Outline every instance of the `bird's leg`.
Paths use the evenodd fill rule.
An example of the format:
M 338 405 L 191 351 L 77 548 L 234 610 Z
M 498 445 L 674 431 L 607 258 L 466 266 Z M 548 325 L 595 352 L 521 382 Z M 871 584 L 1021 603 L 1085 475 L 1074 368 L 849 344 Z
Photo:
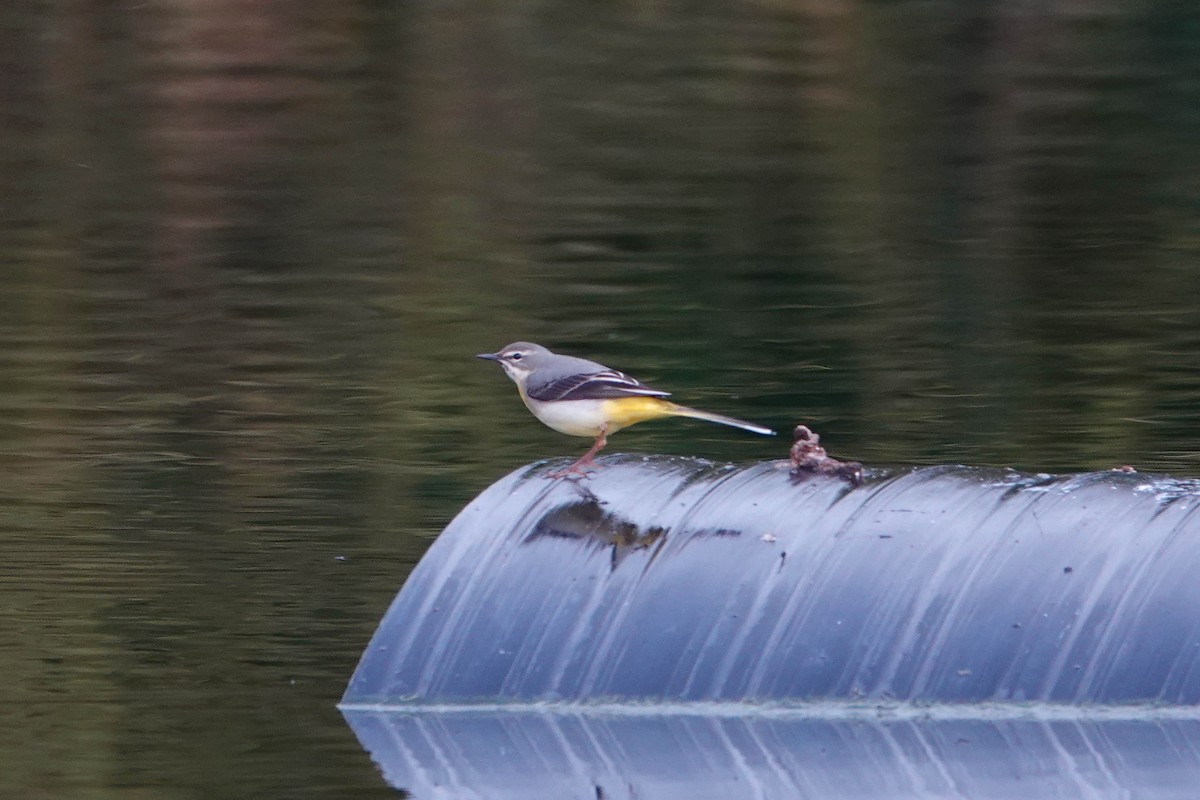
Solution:
M 594 457 L 607 443 L 606 435 L 608 427 L 606 424 L 601 427 L 601 431 L 591 447 L 570 469 L 587 466 L 595 466 Z
M 607 443 L 606 435 L 608 428 L 607 423 L 601 427 L 600 432 L 590 449 L 572 465 L 563 470 L 547 473 L 547 477 L 554 478 L 565 477 L 572 474 L 586 476 L 589 468 L 596 468 L 594 457 Z

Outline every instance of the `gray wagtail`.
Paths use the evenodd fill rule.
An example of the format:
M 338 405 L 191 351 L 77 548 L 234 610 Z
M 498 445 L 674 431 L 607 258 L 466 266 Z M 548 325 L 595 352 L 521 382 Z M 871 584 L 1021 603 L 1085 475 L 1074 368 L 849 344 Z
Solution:
M 557 475 L 584 474 L 586 467 L 594 466 L 594 457 L 607 442 L 606 436 L 639 422 L 671 416 L 689 417 L 735 427 L 763 435 L 774 435 L 775 431 L 748 422 L 679 405 L 664 399 L 669 393 L 646 386 L 630 376 L 589 360 L 554 353 L 538 344 L 517 341 L 494 353 L 478 354 L 479 358 L 498 362 L 517 387 L 523 401 L 535 417 L 550 428 L 568 435 L 595 438 L 593 445 L 577 462 Z

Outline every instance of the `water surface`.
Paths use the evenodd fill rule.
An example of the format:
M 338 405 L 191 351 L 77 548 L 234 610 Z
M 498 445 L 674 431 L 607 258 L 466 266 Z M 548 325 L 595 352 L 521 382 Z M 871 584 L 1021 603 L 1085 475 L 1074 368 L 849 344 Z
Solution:
M 0 16 L 0 487 L 3 725 L 0 795 L 16 797 L 394 797 L 333 707 L 380 614 L 431 539 L 470 497 L 519 464 L 585 448 L 534 423 L 499 372 L 470 355 L 528 338 L 620 367 L 692 404 L 786 429 L 801 421 L 818 429 L 833 452 L 874 464 L 971 463 L 1065 472 L 1126 464 L 1188 477 L 1200 474 L 1200 56 L 1200 13 L 1189 3 L 967 7 L 952 2 L 645 5 L 288 3 L 219 0 L 194 7 L 165 1 L 88 7 L 8 3 Z M 735 461 L 778 457 L 786 443 L 680 420 L 621 433 L 612 450 L 678 453 Z

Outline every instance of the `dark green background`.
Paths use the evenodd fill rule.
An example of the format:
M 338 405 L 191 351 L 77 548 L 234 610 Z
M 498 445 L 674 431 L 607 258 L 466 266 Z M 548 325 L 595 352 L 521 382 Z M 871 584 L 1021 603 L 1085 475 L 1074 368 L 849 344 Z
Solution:
M 523 338 L 605 362 L 674 392 L 680 401 L 787 429 L 805 421 L 835 453 L 873 464 L 993 463 L 1041 472 L 1130 465 L 1181 475 L 1200 475 L 1200 6 L 1189 2 L 609 2 L 157 2 L 9 2 L 0 7 L 0 667 L 0 795 L 16 798 L 267 798 L 391 796 L 333 707 L 378 617 L 430 540 L 468 499 L 498 476 L 535 458 L 578 455 L 587 446 L 537 425 L 497 369 L 470 356 Z M 782 457 L 788 443 L 681 420 L 621 432 L 610 448 L 746 460 Z

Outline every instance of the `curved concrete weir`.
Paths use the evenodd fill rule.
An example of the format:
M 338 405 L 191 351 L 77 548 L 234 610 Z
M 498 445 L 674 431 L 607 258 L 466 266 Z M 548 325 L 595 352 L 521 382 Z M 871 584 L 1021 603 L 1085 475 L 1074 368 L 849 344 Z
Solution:
M 349 703 L 569 700 L 766 701 L 873 698 L 890 701 L 1196 704 L 1200 690 L 1200 483 L 1114 472 L 1049 477 L 951 466 L 871 474 L 860 488 L 826 476 L 797 481 L 774 463 L 734 469 L 692 460 L 625 458 L 586 481 L 546 480 L 537 468 L 517 471 L 486 490 L 451 523 L 415 569 L 370 642 L 343 700 Z
M 869 472 L 857 488 L 837 477 L 793 475 L 785 462 L 733 467 L 686 459 L 613 457 L 590 481 L 547 480 L 542 466 L 521 469 L 488 488 L 451 523 L 416 568 L 377 629 L 343 698 L 343 712 L 391 781 L 426 796 L 695 797 L 720 784 L 723 797 L 1112 797 L 1192 797 L 1200 779 L 1200 516 L 1200 482 L 1119 472 L 1050 476 L 960 466 Z M 831 790 L 842 779 L 849 794 Z

